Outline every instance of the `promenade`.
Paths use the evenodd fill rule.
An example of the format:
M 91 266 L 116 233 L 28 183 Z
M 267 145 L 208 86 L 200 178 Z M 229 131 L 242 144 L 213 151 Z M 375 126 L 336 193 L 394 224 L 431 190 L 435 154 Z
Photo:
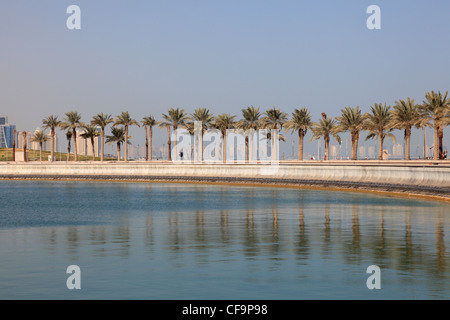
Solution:
M 391 160 L 387 161 L 367 160 L 352 161 L 348 160 L 340 161 L 282 161 L 270 163 L 239 163 L 229 164 L 217 163 L 213 164 L 203 163 L 179 163 L 163 161 L 143 162 L 136 161 L 122 162 L 54 162 L 0 163 L 0 179 L 39 180 L 76 180 L 158 182 L 177 182 L 246 185 L 257 185 L 338 190 L 368 191 L 412 197 L 425 197 L 441 200 L 450 201 L 450 161 L 435 161 L 431 160 L 409 161 Z

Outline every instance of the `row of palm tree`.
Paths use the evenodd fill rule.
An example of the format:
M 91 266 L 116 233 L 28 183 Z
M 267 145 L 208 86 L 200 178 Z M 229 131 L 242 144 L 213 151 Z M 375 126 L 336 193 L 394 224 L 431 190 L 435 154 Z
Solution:
M 406 147 L 405 160 L 410 160 L 410 140 L 413 127 L 422 128 L 424 135 L 424 158 L 426 153 L 426 127 L 433 127 L 435 132 L 434 139 L 434 160 L 442 159 L 444 155 L 443 148 L 443 130 L 450 122 L 450 98 L 447 98 L 448 92 L 444 94 L 433 92 L 426 92 L 425 99 L 422 104 L 416 104 L 414 99 L 398 100 L 392 108 L 384 103 L 376 103 L 370 107 L 370 112 L 363 114 L 359 107 L 346 107 L 341 110 L 341 115 L 332 119 L 327 117 L 325 113 L 322 113 L 322 119 L 317 123 L 312 123 L 310 114 L 306 108 L 294 111 L 292 119 L 287 122 L 286 128 L 299 132 L 299 152 L 298 159 L 302 161 L 303 147 L 303 138 L 308 128 L 313 130 L 313 139 L 325 138 L 325 160 L 329 160 L 329 148 L 330 134 L 334 137 L 338 143 L 341 143 L 339 132 L 350 132 L 351 138 L 351 160 L 357 160 L 358 143 L 361 131 L 369 131 L 366 140 L 378 138 L 379 144 L 378 159 L 383 161 L 383 143 L 388 136 L 396 141 L 392 133 L 394 129 L 403 130 Z
M 339 132 L 349 132 L 351 136 L 351 160 L 357 160 L 358 143 L 361 131 L 369 132 L 365 140 L 377 138 L 379 142 L 378 159 L 383 160 L 383 144 L 386 138 L 395 139 L 392 130 L 403 130 L 406 147 L 405 159 L 410 161 L 410 140 L 413 127 L 423 129 L 425 142 L 426 127 L 434 127 L 434 160 L 443 158 L 442 142 L 443 138 L 443 128 L 450 123 L 450 98 L 446 98 L 449 93 L 427 92 L 423 104 L 416 104 L 413 99 L 397 100 L 392 108 L 384 103 L 376 103 L 370 107 L 370 112 L 363 113 L 359 106 L 353 107 L 348 106 L 341 110 L 341 115 L 331 119 L 324 112 L 318 122 L 313 122 L 308 108 L 295 109 L 290 120 L 287 114 L 274 107 L 261 114 L 260 109 L 253 106 L 242 109 L 242 120 L 236 120 L 236 116 L 225 113 L 214 116 L 207 108 L 198 108 L 190 115 L 180 108 L 170 108 L 167 113 L 162 113 L 162 121 L 156 121 L 153 115 L 146 116 L 139 122 L 131 117 L 128 112 L 123 112 L 114 118 L 108 114 L 100 113 L 94 116 L 88 124 L 81 121 L 81 115 L 76 111 L 67 112 L 63 121 L 59 121 L 57 116 L 52 115 L 42 120 L 44 129 L 50 129 L 51 145 L 51 162 L 54 155 L 54 140 L 56 127 L 65 130 L 68 143 L 68 160 L 70 155 L 71 140 L 73 140 L 75 161 L 77 161 L 77 129 L 83 129 L 81 137 L 90 140 L 94 155 L 94 137 L 101 135 L 101 149 L 100 160 L 104 161 L 104 149 L 105 139 L 108 144 L 117 143 L 118 159 L 120 161 L 120 146 L 124 143 L 124 160 L 128 161 L 129 127 L 134 125 L 145 128 L 146 161 L 152 160 L 152 139 L 154 126 L 168 130 L 168 161 L 172 160 L 171 151 L 171 129 L 184 128 L 193 136 L 196 122 L 201 123 L 199 149 L 203 151 L 203 136 L 207 130 L 213 128 L 220 131 L 223 147 L 223 161 L 227 159 L 226 153 L 227 137 L 226 133 L 228 129 L 240 129 L 245 132 L 262 129 L 276 129 L 298 133 L 298 160 L 303 160 L 303 150 L 304 138 L 309 130 L 313 131 L 311 141 L 323 138 L 325 143 L 325 153 L 324 160 L 329 160 L 329 151 L 330 137 L 341 143 Z M 245 143 L 246 160 L 252 160 L 252 140 L 246 134 Z M 273 138 L 269 132 L 267 138 L 272 141 L 272 154 L 276 156 L 276 140 L 285 140 L 283 134 Z M 40 134 L 32 139 L 42 145 L 46 138 L 45 134 Z M 105 136 L 105 129 L 112 123 L 111 135 Z M 177 141 L 174 140 L 173 154 L 177 155 Z M 200 151 L 199 159 L 203 161 L 203 152 Z M 424 142 L 424 156 L 426 151 Z

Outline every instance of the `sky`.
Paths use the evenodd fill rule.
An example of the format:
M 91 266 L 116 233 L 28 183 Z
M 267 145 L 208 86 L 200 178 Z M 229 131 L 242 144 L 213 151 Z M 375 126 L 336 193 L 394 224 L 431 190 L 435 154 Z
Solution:
M 450 18 L 450 2 L 446 0 L 416 1 L 346 0 L 300 1 L 234 0 L 220 1 L 206 0 L 130 1 L 0 0 L 0 115 L 8 116 L 10 123 L 16 124 L 18 130 L 33 131 L 42 125 L 42 119 L 52 114 L 63 120 L 65 112 L 77 110 L 87 123 L 96 113 L 103 112 L 115 116 L 126 110 L 136 120 L 151 114 L 158 120 L 170 107 L 183 108 L 188 114 L 200 107 L 208 107 L 213 114 L 232 113 L 241 118 L 241 109 L 253 105 L 263 111 L 275 106 L 290 115 L 295 108 L 307 107 L 316 122 L 323 111 L 334 118 L 346 106 L 359 106 L 365 112 L 375 103 L 394 104 L 396 100 L 410 97 L 421 103 L 426 92 L 431 90 L 444 92 L 450 89 Z M 365 24 L 370 15 L 366 11 L 370 5 L 379 5 L 381 12 L 381 30 L 369 30 Z M 69 30 L 65 24 L 70 15 L 66 11 L 71 4 L 81 8 L 81 30 Z M 144 145 L 144 129 L 132 127 L 130 133 L 134 145 Z M 166 130 L 154 129 L 154 147 L 167 143 Z M 296 154 L 296 136 L 288 136 L 288 142 L 281 144 L 281 150 L 291 155 L 293 140 Z M 317 142 L 309 143 L 310 133 L 306 137 L 305 152 L 317 153 Z M 414 130 L 411 156 L 422 139 L 420 131 Z M 443 138 L 446 147 L 449 133 L 448 127 Z M 403 142 L 402 133 L 398 131 L 398 142 Z M 430 129 L 428 143 L 432 145 L 432 133 Z

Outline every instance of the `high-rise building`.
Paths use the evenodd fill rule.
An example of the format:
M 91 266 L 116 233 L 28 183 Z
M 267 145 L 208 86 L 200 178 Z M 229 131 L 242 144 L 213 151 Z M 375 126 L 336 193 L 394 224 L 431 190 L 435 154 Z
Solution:
M 48 140 L 43 144 L 43 150 L 46 151 L 51 151 L 51 135 L 50 131 L 47 135 Z M 58 134 L 55 133 L 54 140 L 54 150 L 55 152 L 59 152 L 59 143 Z
M 17 139 L 17 143 L 16 147 L 20 149 L 24 147 L 23 132 L 24 131 L 20 131 L 16 133 Z M 26 144 L 28 149 L 30 149 L 32 144 L 31 140 L 32 138 L 32 134 L 31 132 L 27 132 L 26 139 Z
M 8 124 L 8 118 L 6 117 L 0 117 L 0 148 L 12 148 L 14 137 L 14 130 L 17 128 L 15 127 L 17 126 Z
M 92 147 L 91 140 L 89 139 L 85 139 L 80 135 L 84 132 L 81 130 L 77 130 L 77 154 L 79 155 L 83 155 L 92 157 Z M 95 158 L 100 156 L 101 148 L 100 136 L 98 136 L 94 138 L 94 153 Z

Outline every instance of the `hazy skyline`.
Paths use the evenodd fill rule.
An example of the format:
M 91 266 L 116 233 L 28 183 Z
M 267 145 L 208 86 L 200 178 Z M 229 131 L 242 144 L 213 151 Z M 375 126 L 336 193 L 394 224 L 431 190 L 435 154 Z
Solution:
M 252 105 L 264 111 L 274 106 L 289 114 L 296 108 L 307 107 L 316 122 L 323 111 L 333 118 L 346 106 L 359 106 L 366 112 L 375 101 L 393 105 L 396 100 L 411 97 L 421 104 L 427 91 L 450 91 L 449 70 L 450 2 L 444 0 L 422 1 L 219 1 L 37 1 L 3 0 L 0 5 L 0 115 L 4 115 L 21 130 L 33 131 L 42 125 L 42 119 L 54 113 L 62 120 L 66 111 L 78 110 L 87 122 L 99 111 L 115 116 L 127 110 L 136 121 L 152 113 L 158 121 L 170 107 L 183 108 L 188 113 L 199 107 L 209 108 L 215 115 L 226 112 L 241 116 L 241 109 Z M 368 30 L 366 8 L 373 3 L 381 7 L 381 30 Z M 67 30 L 67 7 L 73 3 L 81 8 L 81 30 Z M 131 128 L 130 132 L 136 145 L 145 143 L 143 129 Z M 166 131 L 156 129 L 154 146 L 166 143 Z M 317 142 L 309 144 L 310 134 L 305 139 L 305 152 L 317 150 Z M 415 145 L 422 137 L 415 131 L 410 153 L 415 153 Z M 289 139 L 282 149 L 290 153 L 292 144 Z M 402 143 L 403 134 L 397 130 L 398 142 Z M 445 146 L 449 132 L 447 127 L 444 137 Z

